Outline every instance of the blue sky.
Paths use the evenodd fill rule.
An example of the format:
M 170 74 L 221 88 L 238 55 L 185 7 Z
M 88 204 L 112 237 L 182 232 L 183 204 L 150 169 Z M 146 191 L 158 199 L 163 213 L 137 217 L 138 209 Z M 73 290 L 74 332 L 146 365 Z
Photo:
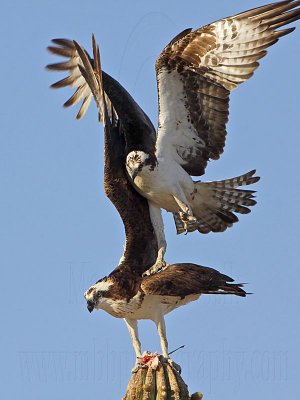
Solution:
M 0 149 L 1 215 L 1 302 L 2 306 L 0 398 L 31 400 L 99 398 L 109 400 L 122 398 L 135 357 L 124 322 L 101 312 L 88 314 L 83 296 L 85 289 L 116 266 L 121 254 L 124 241 L 123 227 L 118 214 L 103 193 L 103 129 L 98 125 L 96 109 L 93 105 L 82 122 L 75 121 L 76 110 L 64 110 L 61 106 L 71 93 L 67 90 L 51 91 L 49 85 L 64 75 L 46 72 L 43 66 L 57 60 L 44 50 L 52 38 L 61 37 L 76 39 L 89 50 L 92 31 L 100 43 L 103 67 L 127 88 L 156 124 L 157 108 L 154 62 L 160 51 L 171 38 L 186 27 L 196 28 L 220 18 L 260 5 L 261 1 L 248 0 L 241 4 L 213 0 L 209 2 L 189 1 L 116 1 L 107 3 L 96 1 L 22 1 L 2 4 L 1 42 L 2 54 L 2 93 Z M 176 236 L 171 215 L 165 214 L 168 262 L 192 262 L 213 267 L 248 285 L 247 289 L 255 294 L 245 299 L 237 298 L 205 297 L 166 316 L 170 350 L 184 344 L 185 348 L 174 355 L 174 359 L 182 365 L 184 378 L 192 391 L 201 390 L 207 399 L 271 398 L 275 400 L 299 397 L 299 281 L 299 149 L 300 103 L 299 98 L 300 28 L 273 47 L 252 79 L 232 93 L 227 145 L 221 159 L 208 165 L 206 179 L 228 178 L 255 168 L 262 178 L 258 186 L 258 205 L 233 228 L 222 234 Z M 146 321 L 139 325 L 144 349 L 159 350 L 158 338 L 153 324 Z

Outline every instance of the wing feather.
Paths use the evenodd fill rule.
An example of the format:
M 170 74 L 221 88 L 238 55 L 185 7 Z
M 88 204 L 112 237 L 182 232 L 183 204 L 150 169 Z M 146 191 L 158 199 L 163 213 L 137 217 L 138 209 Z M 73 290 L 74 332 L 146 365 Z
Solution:
M 128 180 L 124 166 L 127 148 L 126 143 L 130 142 L 130 137 L 134 134 L 141 137 L 144 131 L 146 136 L 145 140 L 150 148 L 155 145 L 155 130 L 150 120 L 129 94 L 124 87 L 101 69 L 99 49 L 93 35 L 93 60 L 89 57 L 85 50 L 76 42 L 65 39 L 55 39 L 51 41 L 64 49 L 50 46 L 50 51 L 55 54 L 70 58 L 67 63 L 70 76 L 52 85 L 52 87 L 58 88 L 70 85 L 77 88 L 75 94 L 67 102 L 70 106 L 82 99 L 83 101 L 77 116 L 81 118 L 88 107 L 92 97 L 94 97 L 100 116 L 102 116 L 105 129 L 105 155 L 104 182 L 105 192 L 107 196 L 117 209 L 124 224 L 126 236 L 124 252 L 119 264 L 113 273 L 129 271 L 139 277 L 154 264 L 157 254 L 157 242 L 150 219 L 147 200 L 138 194 Z M 50 69 L 56 70 L 56 64 L 51 64 Z M 142 253 L 136 250 L 142 248 Z
M 83 65 L 82 61 L 80 57 L 73 41 L 66 39 L 53 39 L 52 42 L 57 46 L 50 46 L 47 48 L 52 54 L 68 58 L 67 61 L 47 65 L 48 70 L 61 71 L 68 71 L 70 75 L 52 84 L 51 87 L 56 89 L 70 86 L 76 89 L 75 93 L 64 103 L 64 107 L 69 107 L 74 105 L 81 101 L 82 103 L 76 117 L 77 119 L 81 119 L 85 114 L 90 104 L 92 97 L 92 93 L 80 69 Z M 85 52 L 86 57 L 92 65 L 93 61 L 87 53 Z
M 244 284 L 235 284 L 233 279 L 226 275 L 222 274 L 216 270 L 211 268 L 189 263 L 177 264 L 171 265 L 162 271 L 144 278 L 141 284 L 141 288 L 146 295 L 177 296 L 184 298 L 185 296 L 199 294 L 233 294 L 244 297 L 247 293 L 242 288 Z
M 225 18 L 193 31 L 189 29 L 178 35 L 165 47 L 156 62 L 156 69 L 159 98 L 159 118 L 157 148 L 158 155 L 164 156 L 169 153 L 190 175 L 202 175 L 209 159 L 218 159 L 222 153 L 225 145 L 226 135 L 226 125 L 229 114 L 229 93 L 240 84 L 249 79 L 258 67 L 260 61 L 267 53 L 266 49 L 277 42 L 279 38 L 293 31 L 294 28 L 275 30 L 300 18 L 300 1 L 281 1 L 247 11 L 231 17 Z

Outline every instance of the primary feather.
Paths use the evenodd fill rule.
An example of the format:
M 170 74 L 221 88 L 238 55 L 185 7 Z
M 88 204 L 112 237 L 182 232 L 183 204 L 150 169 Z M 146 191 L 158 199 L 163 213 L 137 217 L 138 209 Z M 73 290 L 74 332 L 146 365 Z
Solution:
M 116 100 L 112 111 L 119 115 L 123 114 L 122 124 L 126 127 L 124 135 L 126 151 L 126 166 L 128 175 L 137 191 L 148 199 L 151 220 L 157 237 L 158 249 L 157 260 L 151 272 L 164 265 L 164 254 L 166 250 L 163 222 L 161 216 L 161 207 L 173 213 L 178 234 L 195 230 L 203 233 L 224 231 L 238 221 L 236 213 L 245 214 L 256 204 L 252 190 L 239 189 L 239 186 L 254 184 L 259 178 L 253 176 L 253 171 L 228 180 L 211 182 L 194 182 L 191 177 L 203 175 L 209 159 L 218 159 L 223 152 L 227 133 L 226 129 L 229 113 L 229 92 L 251 77 L 259 65 L 259 60 L 267 54 L 267 48 L 277 42 L 279 38 L 293 31 L 295 28 L 281 28 L 300 18 L 300 1 L 282 1 L 260 7 L 219 20 L 196 30 L 187 29 L 176 36 L 165 48 L 156 61 L 156 70 L 158 91 L 159 119 L 156 143 L 149 133 L 149 118 L 138 110 L 136 119 L 135 111 L 124 115 L 124 102 Z M 54 87 L 64 86 L 68 84 L 78 87 L 77 91 L 65 105 L 69 106 L 83 99 L 83 104 L 77 117 L 82 117 L 93 94 L 100 112 L 101 107 L 97 98 L 97 76 L 93 76 L 94 62 L 81 47 L 65 39 L 58 39 L 53 42 L 59 47 L 50 47 L 50 52 L 70 58 L 67 62 L 51 65 L 49 69 L 70 70 L 70 77 L 59 82 Z

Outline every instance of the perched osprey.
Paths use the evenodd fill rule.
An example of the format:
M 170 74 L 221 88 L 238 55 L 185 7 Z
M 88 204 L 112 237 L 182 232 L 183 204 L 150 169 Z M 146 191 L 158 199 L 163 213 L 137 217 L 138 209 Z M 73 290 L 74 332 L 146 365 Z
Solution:
M 249 207 L 256 204 L 252 190 L 237 189 L 238 187 L 255 183 L 259 178 L 254 176 L 255 170 L 236 178 L 210 182 L 193 181 L 191 176 L 199 176 L 204 173 L 208 160 L 219 158 L 224 148 L 226 136 L 226 124 L 228 120 L 229 98 L 230 91 L 251 77 L 259 65 L 258 60 L 266 55 L 266 48 L 277 42 L 280 37 L 292 32 L 294 28 L 278 29 L 300 18 L 300 1 L 282 1 L 247 11 L 215 22 L 195 30 L 186 29 L 174 38 L 165 48 L 156 61 L 156 71 L 158 91 L 159 118 L 156 142 L 149 140 L 148 131 L 140 124 L 141 130 L 134 136 L 130 130 L 125 136 L 128 152 L 125 163 L 127 172 L 138 192 L 148 199 L 151 220 L 155 231 L 158 244 L 158 253 L 156 261 L 148 273 L 157 271 L 159 267 L 165 265 L 164 257 L 166 246 L 161 208 L 173 213 L 178 233 L 197 230 L 203 233 L 224 231 L 239 219 L 234 213 L 250 213 Z M 77 91 L 65 105 L 71 105 L 80 100 L 85 99 L 77 117 L 83 116 L 91 98 L 91 92 L 82 77 L 78 67 L 81 63 L 76 52 L 72 51 L 68 42 L 56 41 L 59 47 L 51 48 L 54 53 L 70 57 L 69 61 L 60 65 L 61 69 L 70 69 L 71 75 L 58 84 L 78 87 Z M 116 102 L 115 107 L 117 114 L 121 113 L 124 106 L 123 102 Z M 126 123 L 130 125 L 137 117 L 133 114 Z M 88 84 L 94 93 L 93 80 Z M 51 68 L 58 69 L 57 63 Z
M 149 319 L 154 321 L 157 327 L 160 339 L 163 356 L 175 365 L 169 356 L 164 315 L 179 307 L 197 299 L 203 294 L 230 294 L 245 297 L 246 293 L 243 289 L 241 284 L 233 284 L 233 279 L 211 268 L 188 263 L 171 265 L 161 271 L 146 277 L 141 276 L 155 261 L 157 253 L 157 242 L 150 218 L 147 200 L 138 193 L 129 182 L 126 175 L 125 162 L 128 150 L 125 139 L 138 133 L 141 126 L 148 131 L 149 140 L 155 139 L 155 130 L 149 119 L 121 85 L 107 74 L 101 72 L 97 54 L 97 48 L 94 40 L 95 73 L 92 68 L 86 55 L 85 69 L 81 69 L 84 77 L 88 83 L 94 80 L 94 88 L 97 84 L 99 91 L 94 95 L 105 125 L 105 156 L 104 179 L 105 192 L 117 209 L 124 223 L 126 238 L 124 253 L 118 265 L 108 276 L 101 279 L 89 288 L 85 293 L 87 307 L 90 312 L 101 308 L 116 318 L 123 318 L 127 326 L 131 337 L 137 360 L 134 370 L 139 366 L 139 359 L 142 355 L 141 346 L 138 335 L 137 321 L 141 319 Z M 54 42 L 64 48 L 64 54 L 76 51 L 73 42 L 63 39 L 59 39 Z M 119 102 L 125 104 L 120 114 L 116 113 L 115 106 Z M 62 52 L 61 48 L 49 48 L 53 53 Z M 135 116 L 133 124 L 127 125 L 131 115 Z M 106 94 L 103 100 L 102 84 Z M 85 54 L 79 49 L 83 58 Z
M 118 318 L 123 318 L 126 323 L 131 337 L 137 360 L 134 371 L 138 365 L 138 359 L 142 357 L 141 344 L 139 340 L 137 324 L 138 320 L 147 319 L 152 320 L 156 324 L 160 339 L 162 355 L 173 364 L 169 356 L 168 345 L 164 316 L 175 309 L 197 299 L 203 294 L 230 294 L 245 297 L 246 293 L 242 288 L 243 284 L 233 284 L 233 279 L 219 272 L 214 269 L 193 264 L 184 263 L 167 266 L 164 270 L 144 277 L 133 276 L 132 272 L 116 269 L 107 277 L 101 279 L 87 290 L 85 294 L 88 310 L 101 309 Z

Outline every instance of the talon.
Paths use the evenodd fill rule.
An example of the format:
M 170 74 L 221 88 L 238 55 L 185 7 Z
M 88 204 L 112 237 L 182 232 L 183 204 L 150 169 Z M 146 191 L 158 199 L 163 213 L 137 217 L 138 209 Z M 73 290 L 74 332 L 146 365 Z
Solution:
M 194 189 L 190 194 L 191 197 L 194 202 L 195 196 L 197 193 L 197 188 L 195 187 Z
M 186 235 L 188 232 L 188 224 L 189 218 L 191 218 L 188 214 L 188 213 L 183 212 L 179 212 L 179 215 L 181 220 L 183 224 L 184 234 Z
M 172 368 L 176 370 L 180 375 L 182 370 L 180 365 L 176 363 L 170 358 L 168 358 L 167 361 Z
M 134 367 L 135 368 L 132 368 L 131 372 L 133 373 L 137 373 L 140 368 L 144 368 L 143 369 L 147 368 L 147 365 L 143 364 L 139 362 L 137 362 Z
M 187 235 L 188 231 L 188 225 L 186 220 L 183 221 L 184 235 Z
M 184 234 L 186 235 L 188 232 L 189 223 L 190 224 L 197 223 L 197 219 L 193 216 L 192 211 L 191 213 L 190 209 L 188 213 L 185 213 L 181 211 L 179 212 L 179 216 L 183 225 Z
M 133 373 L 131 374 L 137 373 L 137 372 L 139 368 L 140 367 L 136 365 L 135 367 L 134 365 L 134 369 L 133 367 L 131 371 Z
M 142 278 L 143 277 L 149 276 L 158 272 L 163 269 L 168 265 L 165 261 L 166 260 L 161 260 L 155 263 L 155 264 L 142 274 Z

